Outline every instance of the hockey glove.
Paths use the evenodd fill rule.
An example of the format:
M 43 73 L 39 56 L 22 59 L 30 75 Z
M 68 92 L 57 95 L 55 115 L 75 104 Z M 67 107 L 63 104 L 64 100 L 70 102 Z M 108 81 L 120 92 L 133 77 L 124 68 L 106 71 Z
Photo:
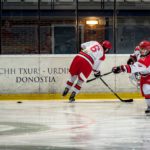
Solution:
M 118 67 L 113 67 L 112 70 L 113 73 L 116 74 L 120 73 L 125 71 L 123 66 L 116 66 Z
M 136 56 L 130 56 L 130 57 L 127 62 L 128 65 L 132 65 L 137 61 Z
M 131 58 L 129 58 L 127 62 L 128 65 L 130 65 L 134 64 L 134 60 Z
M 101 72 L 99 71 L 97 72 L 96 73 L 95 71 L 94 76 L 97 78 L 101 76 Z

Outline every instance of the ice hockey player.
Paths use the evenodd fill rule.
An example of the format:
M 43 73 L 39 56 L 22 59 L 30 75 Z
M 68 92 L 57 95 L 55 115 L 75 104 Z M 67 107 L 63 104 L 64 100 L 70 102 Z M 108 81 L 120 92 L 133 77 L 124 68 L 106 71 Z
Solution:
M 105 40 L 101 43 L 100 43 L 96 41 L 92 41 L 86 42 L 81 44 L 81 50 L 74 58 L 70 66 L 69 70 L 70 76 L 66 83 L 65 89 L 64 90 L 62 96 L 66 96 L 72 86 L 73 88 L 73 90 L 70 96 L 69 101 L 70 102 L 74 102 L 76 94 L 78 94 L 81 88 L 83 83 L 86 82 L 87 79 L 93 70 L 95 78 L 96 77 L 99 77 L 101 74 L 99 68 L 101 62 L 105 60 L 105 55 L 111 48 L 112 50 L 112 46 L 111 42 Z
M 140 85 L 142 96 L 146 97 L 145 98 L 145 100 L 147 104 L 147 109 L 145 111 L 146 114 L 150 113 L 150 42 L 148 41 L 141 41 L 139 45 L 140 51 L 140 55 L 141 55 L 139 60 L 133 64 L 130 65 L 126 64 L 128 65 L 123 65 L 115 67 L 112 68 L 112 72 L 116 74 L 123 72 L 130 73 L 134 73 L 139 72 L 141 77 L 140 81 Z

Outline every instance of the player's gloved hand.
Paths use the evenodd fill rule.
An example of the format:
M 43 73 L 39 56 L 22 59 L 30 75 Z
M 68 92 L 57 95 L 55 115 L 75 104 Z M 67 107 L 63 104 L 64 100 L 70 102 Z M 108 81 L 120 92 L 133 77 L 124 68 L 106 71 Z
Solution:
M 98 71 L 94 73 L 94 76 L 97 78 L 101 76 L 101 72 L 99 71 Z
M 123 67 L 124 66 L 116 66 L 118 67 L 113 67 L 112 70 L 113 73 L 116 74 L 120 73 L 125 71 Z
M 130 65 L 134 64 L 134 62 L 133 58 L 129 58 L 127 62 L 128 65 Z

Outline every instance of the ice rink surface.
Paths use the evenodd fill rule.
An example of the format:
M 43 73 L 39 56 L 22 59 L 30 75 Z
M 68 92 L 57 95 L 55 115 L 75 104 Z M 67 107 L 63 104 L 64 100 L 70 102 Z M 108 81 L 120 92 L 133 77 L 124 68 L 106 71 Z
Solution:
M 21 101 L 24 103 L 18 103 L 14 101 L 0 101 L 0 150 L 150 150 L 150 116 L 146 116 L 144 112 L 145 111 L 146 105 L 144 100 L 136 100 L 132 103 L 124 103 L 117 100 L 101 100 L 97 101 L 93 100 L 87 101 L 89 100 L 77 100 L 76 103 L 71 104 L 66 101 Z

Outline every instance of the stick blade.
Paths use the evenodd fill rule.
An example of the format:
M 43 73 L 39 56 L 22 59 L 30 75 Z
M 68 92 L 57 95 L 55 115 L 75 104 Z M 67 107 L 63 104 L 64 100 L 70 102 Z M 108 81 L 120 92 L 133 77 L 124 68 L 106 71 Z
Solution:
M 122 102 L 133 102 L 133 99 L 128 99 L 126 100 L 122 100 Z

